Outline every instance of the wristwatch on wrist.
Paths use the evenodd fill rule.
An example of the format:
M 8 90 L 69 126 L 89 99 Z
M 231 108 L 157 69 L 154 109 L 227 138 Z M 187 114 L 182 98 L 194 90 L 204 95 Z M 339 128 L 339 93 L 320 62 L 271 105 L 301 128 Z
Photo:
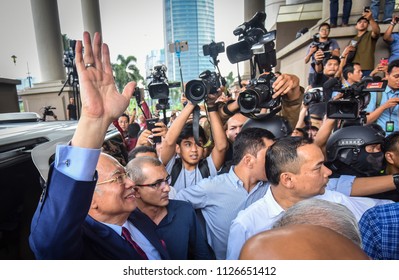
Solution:
M 395 185 L 397 191 L 399 191 L 399 173 L 395 173 L 397 174 L 393 174 L 393 181 Z

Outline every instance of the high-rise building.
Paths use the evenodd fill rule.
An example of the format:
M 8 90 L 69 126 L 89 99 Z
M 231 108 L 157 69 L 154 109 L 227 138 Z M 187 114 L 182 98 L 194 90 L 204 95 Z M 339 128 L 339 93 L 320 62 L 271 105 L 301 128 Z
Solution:
M 215 40 L 214 19 L 214 0 L 164 0 L 165 55 L 167 63 L 168 73 L 168 80 L 181 81 L 179 62 L 177 54 L 169 52 L 169 44 L 184 41 L 188 41 L 188 50 L 180 53 L 180 63 L 184 82 L 197 78 L 202 71 L 209 70 L 213 71 L 214 67 L 210 61 L 213 60 L 208 56 L 204 56 L 202 46 L 210 43 Z

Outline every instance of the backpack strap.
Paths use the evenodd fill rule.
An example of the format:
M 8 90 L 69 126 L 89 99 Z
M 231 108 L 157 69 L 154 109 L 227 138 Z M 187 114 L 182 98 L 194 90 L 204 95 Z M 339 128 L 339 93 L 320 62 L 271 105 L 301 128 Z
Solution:
M 177 158 L 176 157 L 175 162 L 172 168 L 171 175 L 170 173 L 171 179 L 171 186 L 174 186 L 177 179 L 182 169 L 182 162 L 181 158 Z
M 210 176 L 210 172 L 207 160 L 206 159 L 202 159 L 202 161 L 201 159 L 198 165 L 199 170 L 203 178 L 206 178 Z
M 176 158 L 170 175 L 171 177 L 171 184 L 173 187 L 178 177 L 181 172 L 183 167 L 181 158 Z M 210 172 L 207 160 L 206 159 L 202 159 L 198 164 L 198 167 L 201 174 L 203 178 L 206 178 L 210 176 Z

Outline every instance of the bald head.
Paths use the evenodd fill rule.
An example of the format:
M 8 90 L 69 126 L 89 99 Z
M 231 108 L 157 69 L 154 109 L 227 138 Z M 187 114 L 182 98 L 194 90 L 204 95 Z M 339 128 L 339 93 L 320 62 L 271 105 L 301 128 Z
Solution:
M 359 246 L 344 236 L 330 229 L 321 226 L 305 224 L 299 224 L 295 225 L 290 225 L 266 231 L 258 234 L 249 239 L 244 245 L 240 255 L 240 259 L 245 260 L 364 260 L 369 259 Z

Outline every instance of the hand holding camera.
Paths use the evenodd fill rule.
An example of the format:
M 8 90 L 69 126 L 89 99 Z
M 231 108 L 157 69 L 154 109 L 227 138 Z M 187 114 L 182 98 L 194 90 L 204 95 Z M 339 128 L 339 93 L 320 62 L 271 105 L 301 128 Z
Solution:
M 324 57 L 324 53 L 323 51 L 319 49 L 315 54 L 315 60 L 317 64 L 317 62 L 321 63 L 323 61 Z
M 362 16 L 368 20 L 372 19 L 372 14 L 369 6 L 365 6 L 367 7 L 364 7 L 364 10 Z

